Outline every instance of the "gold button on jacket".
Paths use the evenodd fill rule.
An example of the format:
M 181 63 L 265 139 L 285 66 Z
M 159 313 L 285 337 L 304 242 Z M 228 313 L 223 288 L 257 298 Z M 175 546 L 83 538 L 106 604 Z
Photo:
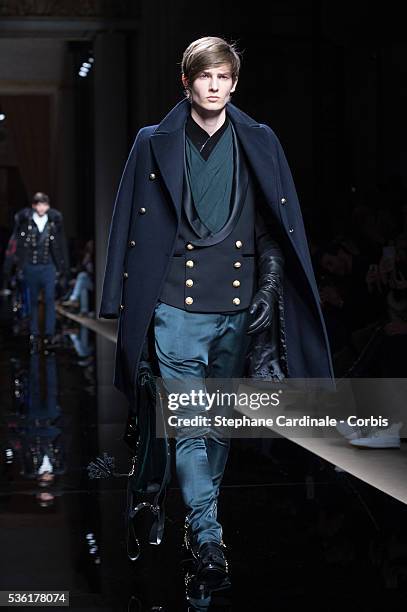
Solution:
M 150 173 L 149 178 L 151 180 L 155 180 L 156 178 L 156 174 L 154 173 Z
M 191 260 L 187 260 L 186 262 L 186 266 L 190 268 L 194 267 L 194 262 Z
M 189 296 L 187 298 L 186 296 L 185 302 L 187 305 L 191 305 L 193 302 L 193 298 Z
M 235 305 L 239 305 L 240 303 L 240 299 L 238 298 L 234 298 L 233 300 L 233 304 Z
M 236 262 L 233 264 L 235 268 L 240 268 L 241 266 L 241 262 Z
M 241 248 L 243 244 L 242 241 L 238 240 L 235 243 L 236 248 Z

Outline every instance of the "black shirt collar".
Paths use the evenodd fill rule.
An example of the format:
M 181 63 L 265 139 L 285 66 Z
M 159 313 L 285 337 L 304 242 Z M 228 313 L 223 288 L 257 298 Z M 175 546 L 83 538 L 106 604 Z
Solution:
M 187 135 L 194 145 L 200 152 L 203 158 L 207 160 L 213 149 L 229 125 L 229 118 L 227 114 L 224 122 L 220 128 L 211 136 L 192 118 L 191 114 L 189 114 L 186 124 L 186 133 Z

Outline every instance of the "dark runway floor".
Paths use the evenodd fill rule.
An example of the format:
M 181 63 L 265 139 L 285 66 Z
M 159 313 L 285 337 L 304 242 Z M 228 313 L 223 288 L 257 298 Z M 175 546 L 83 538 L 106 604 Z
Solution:
M 54 354 L 30 355 L 26 338 L 5 309 L 1 323 L 1 508 L 1 590 L 69 590 L 72 610 L 152 611 L 215 610 L 297 610 L 305 608 L 331 610 L 399 609 L 407 594 L 407 507 L 284 439 L 252 441 L 234 440 L 220 497 L 219 513 L 231 567 L 232 588 L 212 594 L 212 598 L 187 602 L 184 575 L 189 566 L 182 549 L 184 510 L 174 474 L 167 498 L 167 515 L 163 542 L 158 546 L 145 545 L 141 559 L 133 564 L 126 557 L 124 523 L 126 477 L 103 480 L 89 480 L 86 465 L 105 451 L 116 458 L 117 472 L 127 472 L 131 457 L 122 438 L 127 407 L 123 397 L 112 387 L 114 344 L 66 320 L 57 321 L 62 344 Z M 45 469 L 44 454 L 51 459 L 54 477 L 46 486 L 40 486 L 38 472 Z

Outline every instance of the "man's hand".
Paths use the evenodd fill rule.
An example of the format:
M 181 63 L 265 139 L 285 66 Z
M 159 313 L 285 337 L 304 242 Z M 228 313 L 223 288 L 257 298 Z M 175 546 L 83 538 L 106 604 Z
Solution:
M 276 253 L 271 251 L 262 255 L 259 262 L 259 269 L 260 273 L 259 284 L 259 288 L 253 299 L 249 309 L 249 313 L 256 316 L 255 320 L 248 327 L 247 334 L 257 334 L 265 330 L 272 324 L 274 305 L 278 303 L 284 261 L 282 257 L 275 254 Z
M 274 304 L 276 301 L 276 296 L 271 292 L 261 288 L 255 295 L 250 306 L 249 313 L 256 316 L 255 320 L 252 322 L 247 331 L 248 334 L 256 334 L 261 332 L 270 327 L 272 320 L 272 316 Z

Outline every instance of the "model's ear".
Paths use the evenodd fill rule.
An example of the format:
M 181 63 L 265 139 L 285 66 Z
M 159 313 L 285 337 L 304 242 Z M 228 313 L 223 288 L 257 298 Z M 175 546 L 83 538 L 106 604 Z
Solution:
M 238 79 L 237 77 L 236 80 L 235 80 L 231 90 L 230 89 L 230 93 L 233 93 L 235 90 L 237 85 Z
M 189 83 L 188 79 L 185 75 L 183 72 L 181 78 L 184 88 L 188 88 Z

